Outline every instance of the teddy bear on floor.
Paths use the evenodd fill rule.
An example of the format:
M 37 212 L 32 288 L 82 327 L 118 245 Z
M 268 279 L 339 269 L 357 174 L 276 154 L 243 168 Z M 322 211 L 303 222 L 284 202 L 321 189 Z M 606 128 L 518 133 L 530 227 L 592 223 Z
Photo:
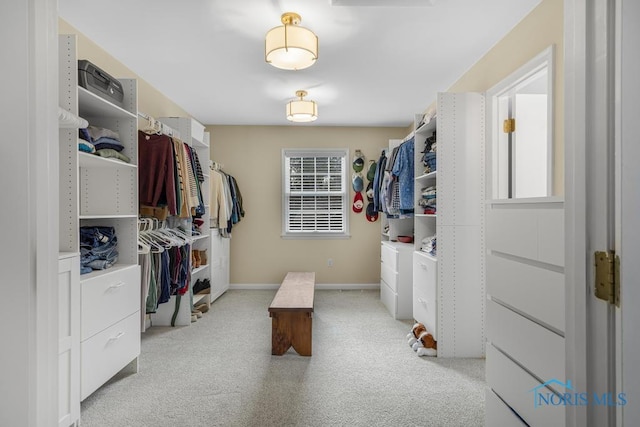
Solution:
M 437 343 L 429 332 L 425 330 L 419 336 L 416 343 L 411 347 L 416 351 L 418 356 L 437 356 Z
M 414 324 L 411 331 L 407 336 L 408 343 L 410 347 L 414 347 L 412 346 L 417 342 L 418 338 L 422 332 L 426 331 L 426 327 L 421 323 L 420 324 L 419 322 Z

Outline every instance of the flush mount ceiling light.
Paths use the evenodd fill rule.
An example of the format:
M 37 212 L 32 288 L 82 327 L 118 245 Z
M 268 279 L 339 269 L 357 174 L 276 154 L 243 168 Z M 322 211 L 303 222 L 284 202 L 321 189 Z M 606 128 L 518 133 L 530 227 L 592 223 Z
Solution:
M 287 104 L 286 108 L 287 120 L 294 122 L 307 122 L 316 121 L 318 114 L 317 105 L 315 101 L 308 101 L 303 99 L 307 94 L 307 92 L 303 90 L 296 91 L 296 95 L 300 99 L 291 101 Z
M 302 19 L 297 13 L 287 12 L 281 15 L 281 21 L 284 25 L 272 29 L 267 32 L 265 42 L 265 58 L 266 62 L 278 68 L 288 70 L 299 70 L 307 68 L 314 64 L 318 56 L 318 38 L 311 30 L 298 26 Z

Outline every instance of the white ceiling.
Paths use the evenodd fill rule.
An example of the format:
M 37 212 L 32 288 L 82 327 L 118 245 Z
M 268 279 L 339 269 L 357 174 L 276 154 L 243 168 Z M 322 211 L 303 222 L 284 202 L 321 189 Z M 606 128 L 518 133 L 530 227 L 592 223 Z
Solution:
M 365 126 L 407 126 L 415 113 L 423 111 L 435 98 L 436 93 L 447 89 L 541 1 L 535 0 L 333 0 L 304 0 L 109 0 L 59 0 L 59 13 L 62 18 L 83 33 L 204 124 L 286 125 L 285 102 L 294 98 L 296 90 L 303 89 L 318 103 L 319 119 L 312 125 Z M 299 71 L 282 71 L 264 62 L 264 35 L 270 28 L 280 25 L 280 14 L 293 10 L 302 16 L 301 25 L 314 31 L 319 37 L 319 59 L 313 67 Z M 337 4 L 360 4 L 364 6 L 337 6 Z M 396 6 L 380 7 L 382 3 Z

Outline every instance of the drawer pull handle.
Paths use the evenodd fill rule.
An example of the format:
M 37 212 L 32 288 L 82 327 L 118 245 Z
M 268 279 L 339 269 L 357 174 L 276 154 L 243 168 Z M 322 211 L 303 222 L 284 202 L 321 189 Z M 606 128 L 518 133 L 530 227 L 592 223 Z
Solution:
M 420 266 L 423 268 L 421 269 L 427 270 L 427 265 L 423 263 L 420 263 Z
M 116 341 L 123 337 L 125 334 L 124 332 L 120 332 L 114 337 L 112 337 L 108 340 L 111 341 Z
M 110 289 L 114 289 L 119 288 L 125 285 L 125 282 L 122 282 L 122 281 L 115 284 L 109 286 Z
M 422 304 L 426 306 L 428 304 L 427 300 L 426 300 L 422 298 L 418 298 L 418 301 Z

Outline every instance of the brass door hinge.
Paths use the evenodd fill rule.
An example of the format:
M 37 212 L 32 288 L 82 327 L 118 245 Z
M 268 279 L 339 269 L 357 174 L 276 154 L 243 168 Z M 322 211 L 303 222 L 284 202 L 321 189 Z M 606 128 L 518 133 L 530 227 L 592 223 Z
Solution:
M 620 305 L 620 258 L 612 251 L 599 251 L 595 253 L 595 296 L 600 299 L 604 300 L 619 307 Z
M 503 123 L 503 129 L 504 133 L 511 133 L 515 131 L 515 127 L 516 123 L 514 118 L 508 118 L 510 119 L 505 119 Z

